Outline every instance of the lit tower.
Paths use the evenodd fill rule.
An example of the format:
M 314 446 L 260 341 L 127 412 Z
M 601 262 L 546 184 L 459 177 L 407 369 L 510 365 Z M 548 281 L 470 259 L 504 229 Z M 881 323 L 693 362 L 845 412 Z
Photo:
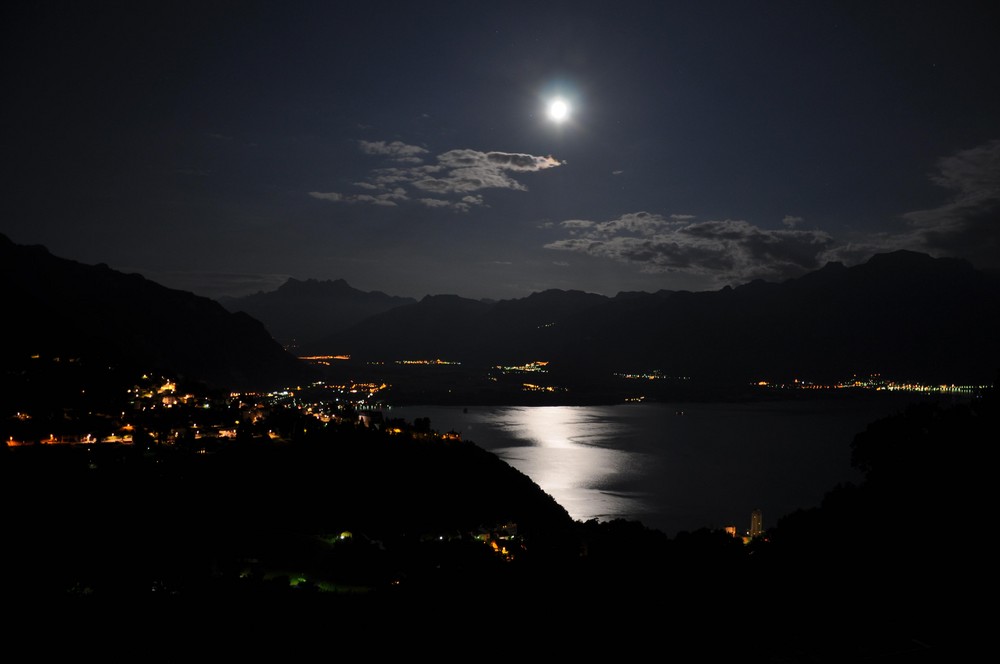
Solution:
M 764 530 L 763 525 L 763 520 L 762 511 L 759 509 L 754 509 L 751 515 L 751 522 L 749 534 L 752 539 L 763 534 Z

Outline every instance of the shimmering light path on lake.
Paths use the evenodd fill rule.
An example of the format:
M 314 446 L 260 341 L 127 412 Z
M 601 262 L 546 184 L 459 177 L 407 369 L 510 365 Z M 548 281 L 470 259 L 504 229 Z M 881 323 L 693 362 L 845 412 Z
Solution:
M 654 461 L 641 453 L 612 448 L 609 443 L 629 437 L 628 424 L 608 417 L 594 408 L 554 406 L 552 407 L 510 408 L 498 412 L 492 424 L 517 441 L 527 441 L 527 445 L 494 449 L 495 453 L 530 477 L 576 518 L 610 518 L 616 515 L 643 512 L 642 498 L 601 489 L 626 481 L 629 474 L 640 474 L 644 466 Z
M 740 403 L 634 404 L 599 406 L 473 407 L 414 406 L 390 409 L 386 416 L 409 420 L 428 416 L 435 431 L 459 431 L 464 439 L 489 450 L 532 479 L 578 520 L 622 518 L 641 521 L 672 536 L 683 530 L 735 526 L 740 533 L 748 529 L 752 510 L 762 509 L 766 527 L 793 510 L 819 505 L 824 494 L 839 483 L 860 481 L 860 474 L 850 466 L 850 443 L 871 422 L 900 410 L 914 398 L 880 395 L 876 398 L 839 398 L 820 400 Z

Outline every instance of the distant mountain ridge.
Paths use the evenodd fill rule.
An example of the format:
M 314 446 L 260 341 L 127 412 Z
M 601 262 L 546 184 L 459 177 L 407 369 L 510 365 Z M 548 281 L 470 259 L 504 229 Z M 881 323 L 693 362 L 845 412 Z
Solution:
M 859 373 L 883 373 L 905 378 L 948 381 L 993 380 L 1000 363 L 1000 284 L 995 276 L 976 270 L 965 260 L 933 257 L 909 250 L 876 255 L 865 263 L 851 267 L 833 262 L 814 272 L 780 283 L 756 281 L 737 287 L 705 292 L 663 291 L 652 293 L 624 293 L 611 297 L 574 291 L 547 290 L 522 299 L 487 302 L 453 296 L 429 296 L 416 303 L 395 307 L 317 341 L 306 350 L 317 353 L 348 354 L 360 359 L 443 358 L 465 363 L 488 365 L 542 360 L 575 376 L 656 369 L 669 375 L 710 377 L 722 381 L 745 381 L 758 378 L 836 379 Z
M 276 342 L 261 322 L 243 313 L 232 313 L 213 300 L 184 291 L 170 289 L 137 275 L 118 272 L 105 265 L 91 266 L 52 255 L 45 247 L 17 245 L 0 233 L 0 293 L 5 315 L 5 342 L 2 353 L 5 372 L 16 372 L 34 355 L 80 360 L 91 366 L 111 365 L 145 371 L 162 371 L 221 389 L 260 389 L 292 384 L 313 375 L 314 371 Z
M 313 279 L 301 280 L 290 278 L 275 291 L 257 293 L 240 297 L 222 297 L 217 300 L 228 310 L 234 312 L 242 311 L 263 322 L 275 339 L 287 346 L 297 346 L 345 329 L 369 317 L 399 306 L 417 302 L 414 298 L 388 295 L 380 291 L 365 292 L 351 287 L 345 280 L 321 281 Z
M 9 319 L 4 355 L 10 367 L 31 348 L 70 355 L 79 351 L 144 367 L 164 367 L 209 383 L 228 387 L 277 386 L 315 375 L 296 355 L 327 354 L 348 355 L 360 362 L 440 358 L 475 368 L 546 360 L 551 381 L 601 380 L 614 373 L 657 371 L 664 375 L 731 383 L 762 379 L 836 380 L 855 374 L 881 373 L 895 378 L 937 382 L 992 382 L 1000 365 L 1000 280 L 963 260 L 903 251 L 880 254 L 855 267 L 833 262 L 804 276 L 779 283 L 756 281 L 715 291 L 626 292 L 612 297 L 575 290 L 550 289 L 517 299 L 489 301 L 444 294 L 415 299 L 353 289 L 346 281 L 290 280 L 276 291 L 227 300 L 225 304 L 159 285 L 143 278 L 52 256 L 43 246 L 19 246 L 0 234 L 0 290 Z M 297 341 L 294 356 L 277 341 L 285 337 Z

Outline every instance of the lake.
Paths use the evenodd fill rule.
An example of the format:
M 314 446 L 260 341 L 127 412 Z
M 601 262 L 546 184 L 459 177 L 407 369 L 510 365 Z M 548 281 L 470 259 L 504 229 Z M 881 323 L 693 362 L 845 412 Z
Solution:
M 870 395 L 735 403 L 659 403 L 594 406 L 463 407 L 455 406 L 411 406 L 390 408 L 385 416 L 410 420 L 429 416 L 432 429 L 440 432 L 457 431 L 464 439 L 490 451 L 532 479 L 577 520 L 635 519 L 672 537 L 682 531 L 733 526 L 742 534 L 749 529 L 752 510 L 761 509 L 765 529 L 795 509 L 819 506 L 824 494 L 839 483 L 861 481 L 861 474 L 850 466 L 850 442 L 871 422 L 904 409 L 907 403 L 929 398 L 918 394 L 874 393 Z

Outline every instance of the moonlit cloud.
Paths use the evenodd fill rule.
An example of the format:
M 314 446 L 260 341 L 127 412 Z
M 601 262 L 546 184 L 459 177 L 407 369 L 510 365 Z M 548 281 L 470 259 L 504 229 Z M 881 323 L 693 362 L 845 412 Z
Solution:
M 804 221 L 803 217 L 790 215 L 786 215 L 782 220 L 782 224 L 783 224 L 789 228 L 794 228 Z
M 452 202 L 447 200 L 430 198 L 419 198 L 418 202 L 428 207 L 437 208 L 448 207 L 452 205 Z
M 366 186 L 372 186 L 375 188 L 381 188 L 396 184 L 410 184 L 416 180 L 441 171 L 443 167 L 435 165 L 424 165 L 407 168 L 389 167 L 376 169 L 366 183 Z
M 335 192 L 318 192 L 314 191 L 309 193 L 309 196 L 321 200 L 325 200 L 335 202 L 343 201 L 345 198 L 342 194 Z
M 516 171 L 528 172 L 541 170 L 551 168 L 560 165 L 559 161 L 550 156 L 543 157 L 517 153 L 490 152 L 485 154 L 485 159 L 491 164 L 503 168 Z M 481 159 L 476 154 L 475 159 Z
M 777 230 L 763 229 L 741 220 L 692 221 L 690 214 L 667 218 L 646 212 L 636 212 L 603 222 L 575 219 L 565 221 L 560 225 L 568 237 L 545 244 L 547 249 L 577 252 L 635 265 L 645 273 L 682 272 L 707 279 L 717 285 L 736 284 L 755 279 L 780 280 L 799 275 L 822 266 L 825 252 L 832 246 L 832 237 L 821 231 Z
M 428 150 L 400 142 L 360 141 L 361 150 L 367 154 L 384 156 L 394 163 L 412 163 L 414 166 L 398 165 L 381 167 L 374 170 L 367 179 L 353 183 L 356 187 L 381 194 L 346 194 L 338 192 L 309 192 L 311 197 L 332 202 L 366 203 L 391 206 L 410 198 L 407 188 L 420 194 L 413 199 L 424 207 L 450 209 L 463 212 L 485 204 L 482 195 L 473 193 L 485 189 L 504 189 L 527 192 L 527 187 L 511 175 L 542 171 L 562 164 L 552 156 L 537 156 L 523 153 L 485 152 L 468 149 L 454 149 L 438 155 L 434 164 L 425 164 L 420 156 Z
M 441 194 L 470 192 L 482 189 L 495 188 L 526 191 L 527 187 L 509 175 L 507 171 L 520 172 L 532 172 L 554 167 L 559 165 L 558 161 L 551 157 L 542 157 L 524 154 L 496 152 L 486 153 L 468 149 L 457 149 L 439 155 L 437 159 L 441 167 L 440 176 L 422 178 L 414 181 L 413 185 L 420 189 Z
M 422 160 L 419 155 L 426 154 L 428 151 L 422 147 L 406 144 L 400 141 L 394 141 L 390 143 L 383 141 L 375 141 L 373 142 L 361 140 L 359 143 L 363 152 L 369 154 L 386 156 L 400 162 L 420 163 Z
M 397 205 L 396 201 L 405 200 L 408 198 L 404 189 L 400 188 L 396 188 L 376 195 L 368 194 L 354 194 L 346 195 L 335 192 L 309 192 L 310 196 L 317 199 L 335 202 L 360 203 L 366 203 L 375 205 L 392 207 Z
M 1000 267 L 1000 140 L 994 140 L 939 160 L 938 171 L 930 176 L 932 182 L 955 193 L 952 199 L 939 207 L 909 212 L 902 217 L 911 226 L 913 243 L 922 245 L 923 251 L 967 256 L 981 266 Z

